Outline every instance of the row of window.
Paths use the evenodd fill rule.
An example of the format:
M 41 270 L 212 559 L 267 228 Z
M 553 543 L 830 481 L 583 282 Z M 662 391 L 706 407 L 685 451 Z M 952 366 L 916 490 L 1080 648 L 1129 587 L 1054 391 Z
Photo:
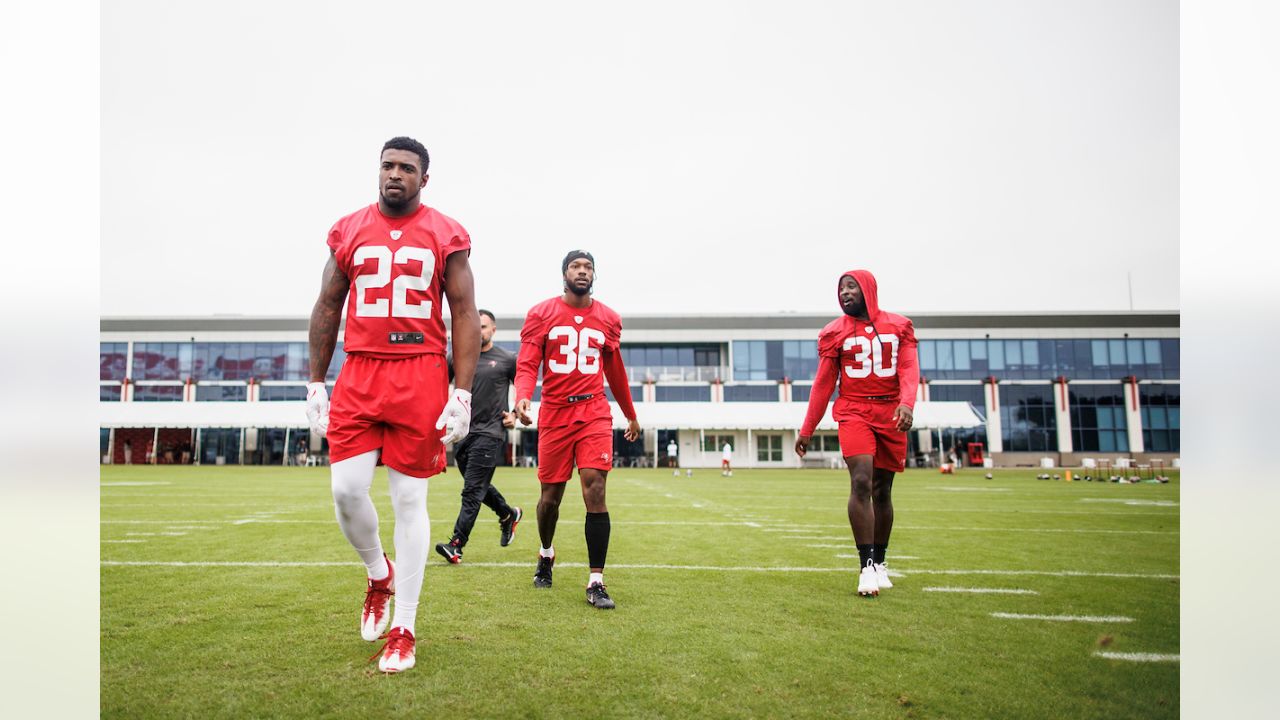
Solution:
M 1131 375 L 1147 379 L 1175 379 L 1179 377 L 1180 365 L 1179 341 L 1175 339 L 1108 339 L 982 340 L 921 340 L 919 349 L 921 373 L 932 379 L 978 379 L 991 375 L 1006 379 L 1046 379 L 1061 375 L 1074 379 L 1117 379 Z
M 931 379 L 980 379 L 992 374 L 1004 379 L 1049 379 L 1061 374 L 1074 379 L 1117 379 L 1131 374 L 1146 379 L 1177 379 L 1181 367 L 1178 339 L 1113 339 L 1001 340 L 977 339 L 969 340 L 921 340 L 919 350 L 921 373 Z M 303 380 L 309 379 L 308 344 L 303 342 L 275 343 L 134 342 L 132 376 L 134 380 Z M 811 380 L 818 367 L 816 340 L 781 340 L 777 341 L 733 341 L 733 381 Z M 631 368 L 719 368 L 722 360 L 720 347 L 713 344 L 667 345 L 629 344 L 622 347 L 624 364 Z M 100 343 L 100 380 L 120 381 L 126 377 L 128 343 Z M 340 342 L 328 369 L 328 379 L 334 379 L 345 358 Z M 496 344 L 518 352 L 519 342 L 503 341 Z

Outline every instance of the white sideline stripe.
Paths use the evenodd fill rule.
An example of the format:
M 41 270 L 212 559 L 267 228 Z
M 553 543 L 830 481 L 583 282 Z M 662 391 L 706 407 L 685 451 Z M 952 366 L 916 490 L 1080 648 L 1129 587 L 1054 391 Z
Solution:
M 913 574 L 966 575 L 997 575 L 1020 576 L 1075 577 L 1139 579 L 1179 579 L 1180 575 L 1172 574 L 1142 573 L 1118 573 L 1070 571 L 1002 570 L 978 569 L 966 569 L 962 570 L 948 569 L 913 569 L 909 572 Z
M 1093 656 L 1109 659 L 1139 662 L 1180 662 L 1180 654 L 1131 653 L 1125 653 L 1101 651 L 1096 651 Z
M 103 487 L 140 486 L 150 486 L 171 485 L 171 482 L 155 482 L 133 481 L 120 481 L 118 482 L 106 482 L 99 485 Z
M 127 532 L 126 536 L 184 536 L 188 534 L 185 532 Z
M 101 543 L 145 543 L 147 540 L 137 539 L 125 539 L 121 540 L 102 540 Z
M 940 587 L 924 587 L 921 591 L 930 592 L 961 593 L 991 594 L 1039 595 L 1037 591 L 1025 589 L 991 588 Z
M 1061 533 L 1082 534 L 1119 534 L 1142 535 L 1177 535 L 1178 531 L 1124 530 L 1102 529 L 1087 529 L 1067 528 L 1063 529 L 1051 528 L 1007 528 L 985 527 L 952 527 L 895 525 L 895 529 L 933 531 L 1005 532 Z
M 891 554 L 887 556 L 887 561 L 904 560 L 916 560 L 921 558 L 914 556 Z M 842 559 L 860 558 L 859 554 L 836 554 L 834 557 Z
M 99 563 L 105 566 L 219 567 L 362 567 L 362 563 L 350 561 L 330 562 L 323 561 L 297 562 L 273 561 L 122 561 L 104 560 Z M 732 572 L 766 572 L 835 573 L 854 572 L 850 567 L 805 567 L 783 566 L 770 567 L 643 564 L 610 564 L 609 568 L 618 569 L 686 570 Z M 921 573 L 1015 575 L 1032 575 L 1102 577 L 1166 578 L 1174 576 L 1070 572 L 983 570 L 912 570 L 911 574 Z M 508 567 L 527 568 L 532 567 L 532 562 L 464 562 L 461 567 L 504 568 Z M 557 562 L 557 567 L 583 568 L 589 566 L 585 563 Z M 891 569 L 889 573 L 891 577 L 907 577 L 906 573 L 898 573 Z M 429 563 L 428 567 L 437 567 L 436 563 Z
M 174 525 L 165 527 L 168 530 L 213 530 L 218 528 L 207 526 Z
M 957 492 L 1010 492 L 1010 488 L 992 488 L 970 487 L 942 486 L 932 486 L 927 489 Z
M 806 544 L 805 547 L 814 548 L 829 548 L 848 549 L 852 543 L 852 539 L 850 541 L 843 544 Z
M 1122 616 L 1086 616 L 1064 615 L 1041 615 L 994 612 L 990 616 L 1004 619 L 1035 620 L 1066 622 L 1111 623 L 1123 623 L 1134 622 L 1133 618 Z
M 1121 503 L 1127 505 L 1151 506 L 1166 507 L 1178 507 L 1179 503 L 1174 501 L 1152 500 L 1133 499 L 1117 498 L 1082 498 L 1079 502 L 1092 502 Z

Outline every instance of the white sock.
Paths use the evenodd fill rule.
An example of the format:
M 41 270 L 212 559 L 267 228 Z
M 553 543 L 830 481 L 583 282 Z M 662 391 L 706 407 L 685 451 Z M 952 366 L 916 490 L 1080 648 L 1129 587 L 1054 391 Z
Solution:
M 553 558 L 555 554 L 553 546 L 549 547 L 541 547 L 539 551 L 539 557 Z
M 597 583 L 603 584 L 603 573 L 590 572 L 588 586 Z
M 427 510 L 428 479 L 411 477 L 388 467 L 390 490 L 395 517 L 394 541 L 398 570 L 395 580 L 395 604 L 391 627 L 402 627 L 411 633 L 415 633 L 415 620 L 423 583 L 423 578 L 430 540 L 430 521 Z
M 365 566 L 370 578 L 378 579 L 385 578 L 389 571 L 385 559 L 379 536 L 377 512 L 369 494 L 375 467 L 379 456 L 379 451 L 375 450 L 334 463 L 331 467 L 331 486 L 337 521 L 344 535 L 358 554 Z

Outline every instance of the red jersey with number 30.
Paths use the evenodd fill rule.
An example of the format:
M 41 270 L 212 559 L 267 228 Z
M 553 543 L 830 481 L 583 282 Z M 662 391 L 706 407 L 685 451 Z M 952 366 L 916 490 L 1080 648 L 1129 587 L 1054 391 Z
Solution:
M 869 321 L 843 315 L 826 325 L 819 334 L 818 351 L 820 357 L 833 359 L 838 365 L 839 394 L 831 415 L 838 421 L 850 417 L 850 404 L 864 401 L 868 398 L 886 398 L 913 408 L 918 382 L 917 341 L 912 323 L 907 317 L 879 310 L 877 284 L 871 273 L 864 270 L 845 272 L 859 283 L 866 304 Z
M 541 358 L 543 386 L 538 421 L 539 427 L 554 427 L 611 416 L 610 406 L 604 392 L 605 368 L 600 355 L 618 353 L 623 322 L 618 314 L 596 299 L 586 308 L 573 308 L 559 296 L 537 304 L 528 312 L 521 333 L 522 350 L 516 377 L 517 398 L 531 398 L 538 371 L 537 359 Z M 591 395 L 590 399 L 569 403 L 569 397 Z M 530 353 L 523 348 L 530 345 Z
M 445 353 L 446 336 L 441 309 L 446 259 L 451 253 L 470 250 L 470 236 L 456 221 L 423 204 L 409 217 L 386 217 L 375 203 L 339 220 L 329 232 L 328 245 L 333 251 L 338 267 L 351 281 L 344 338 L 344 352 L 386 358 Z M 414 333 L 421 334 L 420 343 Z

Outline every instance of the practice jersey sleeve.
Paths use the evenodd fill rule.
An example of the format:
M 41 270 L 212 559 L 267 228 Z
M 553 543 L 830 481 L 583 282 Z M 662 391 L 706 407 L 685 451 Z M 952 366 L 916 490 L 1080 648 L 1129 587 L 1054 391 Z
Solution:
M 515 380 L 517 402 L 522 399 L 532 400 L 543 358 L 543 351 L 546 329 L 544 320 L 535 306 L 527 315 L 521 331 L 521 344 L 516 365 Z
M 631 396 L 629 381 L 621 355 L 616 349 L 612 351 L 606 349 L 604 356 L 604 368 L 607 382 L 622 413 L 629 420 L 635 420 L 637 416 Z
M 900 345 L 898 355 L 898 377 L 900 388 L 899 403 L 913 409 L 915 405 L 919 381 L 918 342 L 914 334 L 913 323 L 908 319 L 900 331 Z
M 819 364 L 811 390 L 807 412 L 800 431 L 800 435 L 806 437 L 811 436 L 825 413 L 835 388 L 839 371 L 837 358 L 824 355 L 819 358 Z
M 820 332 L 818 342 L 818 355 L 822 358 L 830 358 L 838 361 L 841 353 L 841 345 L 843 338 L 839 324 L 839 320 L 831 322 Z

